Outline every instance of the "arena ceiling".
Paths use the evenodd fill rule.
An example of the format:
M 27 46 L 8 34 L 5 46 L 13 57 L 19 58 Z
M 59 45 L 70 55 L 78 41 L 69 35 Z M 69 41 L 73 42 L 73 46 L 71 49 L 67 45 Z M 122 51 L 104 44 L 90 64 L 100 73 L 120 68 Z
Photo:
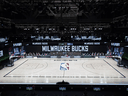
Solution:
M 61 37 L 68 36 L 66 35 L 71 36 L 71 34 L 85 35 L 89 35 L 92 34 L 98 36 L 104 36 L 113 38 L 117 37 L 117 33 L 119 38 L 121 38 L 128 34 L 128 14 L 128 1 L 126 0 L 0 0 L 0 25 L 1 23 L 0 30 L 0 35 L 3 36 L 8 35 L 6 36 L 19 35 L 24 36 L 37 35 L 52 34 L 59 33 Z
M 128 14 L 128 1 L 126 0 L 1 0 L 0 2 L 1 6 L 0 9 L 0 16 L 2 17 L 9 18 L 13 20 L 17 23 L 58 23 L 62 22 L 69 23 L 76 22 L 74 23 L 97 22 L 108 22 L 112 21 L 113 18 L 124 15 Z

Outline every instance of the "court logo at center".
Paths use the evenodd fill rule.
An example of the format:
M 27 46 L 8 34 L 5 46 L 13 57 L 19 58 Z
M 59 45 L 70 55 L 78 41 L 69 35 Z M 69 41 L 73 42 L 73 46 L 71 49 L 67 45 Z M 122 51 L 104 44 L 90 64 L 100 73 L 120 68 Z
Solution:
M 61 63 L 60 68 L 60 70 L 69 70 L 69 63 Z

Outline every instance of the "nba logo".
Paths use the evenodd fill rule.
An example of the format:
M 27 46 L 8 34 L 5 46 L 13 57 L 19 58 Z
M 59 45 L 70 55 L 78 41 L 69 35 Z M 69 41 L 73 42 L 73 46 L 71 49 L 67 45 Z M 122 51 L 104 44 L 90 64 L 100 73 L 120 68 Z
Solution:
M 64 70 L 65 72 L 65 70 L 69 70 L 69 63 L 61 63 L 60 68 L 60 70 Z

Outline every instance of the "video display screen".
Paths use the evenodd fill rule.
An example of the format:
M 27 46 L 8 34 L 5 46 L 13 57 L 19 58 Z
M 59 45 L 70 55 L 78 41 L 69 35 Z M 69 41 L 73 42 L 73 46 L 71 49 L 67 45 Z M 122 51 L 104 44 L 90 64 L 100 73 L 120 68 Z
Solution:
M 87 36 L 89 37 L 85 36 L 81 36 L 81 39 L 84 40 L 101 40 L 103 38 L 99 37 L 93 36 Z
M 73 45 L 73 43 L 67 43 L 67 45 Z
M 94 87 L 93 90 L 96 91 L 101 91 L 101 88 L 97 87 Z
M 7 40 L 4 38 L 0 38 L 0 42 L 5 42 Z
M 4 62 L 8 61 L 9 60 L 8 47 L 4 47 L 1 51 L 0 49 L 0 68 L 1 70 L 1 66 L 5 64 Z
M 63 46 L 64 44 L 65 43 L 60 43 L 57 45 Z
M 66 90 L 66 87 L 59 87 L 59 90 L 64 91 Z
M 3 55 L 3 50 L 0 50 L 0 57 L 4 56 Z
M 51 36 L 51 40 L 60 40 L 62 39 L 58 36 Z
M 118 56 L 122 57 L 124 53 L 124 47 L 121 47 L 117 45 L 112 45 L 114 46 L 109 46 L 107 51 L 107 55 L 110 56 Z
M 106 52 L 107 48 L 106 46 L 92 46 L 84 45 L 86 46 L 76 45 L 78 46 L 72 45 L 74 46 L 42 46 L 42 51 L 48 52 L 52 52 L 57 51 L 55 52 L 59 51 L 72 52 Z
M 29 91 L 33 90 L 33 88 L 31 87 L 26 87 L 26 90 Z
M 77 36 L 74 36 L 70 39 L 75 40 L 81 40 L 81 36 L 80 38 L 77 34 Z
M 24 46 L 18 46 L 20 45 L 16 46 L 17 45 L 14 46 L 9 48 L 9 55 L 10 57 L 14 56 L 12 57 L 18 56 L 22 56 L 26 53 L 25 48 Z
M 13 43 L 13 47 L 20 46 L 22 46 L 22 43 Z
M 111 43 L 111 46 L 120 46 L 120 43 Z
M 128 91 L 128 88 L 126 88 L 126 91 Z
M 128 42 L 128 36 L 125 36 L 125 42 Z

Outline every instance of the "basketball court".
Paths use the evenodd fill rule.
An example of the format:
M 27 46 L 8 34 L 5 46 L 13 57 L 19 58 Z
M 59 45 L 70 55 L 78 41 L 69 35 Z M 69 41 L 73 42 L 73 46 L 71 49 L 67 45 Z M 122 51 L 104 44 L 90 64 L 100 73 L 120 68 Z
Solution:
M 57 84 L 55 83 L 64 80 L 70 83 L 71 84 L 117 84 L 128 84 L 128 75 L 127 73 L 128 69 L 122 68 L 124 67 L 119 67 L 117 66 L 117 62 L 110 58 L 22 58 L 15 62 L 13 67 L 6 67 L 1 70 L 0 71 L 0 83 L 29 83 L 40 84 L 44 83 L 49 84 Z

